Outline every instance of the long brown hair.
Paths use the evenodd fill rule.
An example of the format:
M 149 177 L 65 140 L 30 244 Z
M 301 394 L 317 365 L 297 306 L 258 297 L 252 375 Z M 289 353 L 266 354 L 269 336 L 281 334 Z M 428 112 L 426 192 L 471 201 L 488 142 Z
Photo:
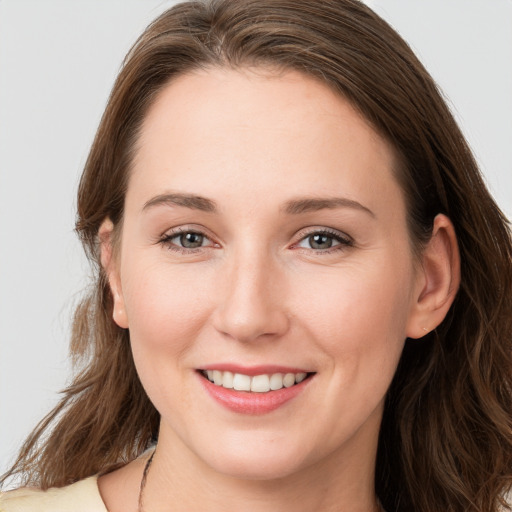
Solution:
M 462 284 L 451 310 L 437 330 L 420 340 L 408 340 L 388 394 L 380 435 L 376 473 L 376 491 L 387 511 L 496 511 L 501 497 L 512 483 L 512 243 L 507 221 L 485 188 L 473 156 L 431 77 L 396 31 L 358 0 L 216 0 L 208 2 L 188 2 L 171 8 L 151 24 L 129 52 L 115 84 L 85 166 L 78 193 L 78 211 L 76 227 L 97 276 L 91 292 L 76 310 L 71 347 L 77 370 L 72 385 L 66 389 L 58 406 L 41 422 L 22 447 L 18 460 L 4 478 L 21 472 L 25 482 L 45 488 L 64 485 L 96 473 L 105 472 L 138 456 L 158 435 L 159 416 L 143 390 L 133 365 L 128 332 L 116 326 L 112 319 L 112 297 L 98 257 L 98 228 L 107 216 L 118 226 L 122 221 L 127 180 L 142 120 L 158 92 L 175 76 L 203 66 L 260 66 L 297 70 L 319 80 L 349 100 L 401 156 L 401 168 L 396 175 L 406 195 L 410 235 L 417 252 L 430 237 L 434 215 L 445 212 L 455 225 L 461 257 Z

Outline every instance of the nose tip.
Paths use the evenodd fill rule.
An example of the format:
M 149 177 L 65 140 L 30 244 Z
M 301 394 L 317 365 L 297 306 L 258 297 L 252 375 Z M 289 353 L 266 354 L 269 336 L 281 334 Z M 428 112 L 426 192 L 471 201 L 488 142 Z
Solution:
M 240 268 L 230 283 L 222 293 L 214 317 L 214 325 L 218 332 L 235 340 L 246 343 L 265 338 L 276 338 L 284 334 L 289 326 L 289 321 L 284 307 L 282 293 L 277 279 L 271 279 L 269 269 L 259 272 L 253 267 L 247 272 L 243 272 Z
M 225 309 L 222 314 L 217 317 L 216 327 L 219 332 L 235 340 L 246 343 L 254 341 L 258 339 L 280 337 L 286 330 L 287 321 L 283 315 L 276 311 L 258 311 L 254 306 L 254 304 L 245 306 L 238 304 L 234 308 Z M 240 314 L 242 310 L 246 310 L 244 314 Z

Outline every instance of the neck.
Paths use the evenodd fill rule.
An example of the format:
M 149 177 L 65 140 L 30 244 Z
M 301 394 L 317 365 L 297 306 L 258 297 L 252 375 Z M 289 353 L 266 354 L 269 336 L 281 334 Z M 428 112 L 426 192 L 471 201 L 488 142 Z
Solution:
M 202 510 L 225 512 L 227 503 L 230 510 L 250 510 L 254 512 L 301 510 L 320 510 L 324 512 L 367 512 L 380 510 L 374 491 L 374 467 L 377 443 L 369 443 L 365 455 L 355 450 L 353 454 L 348 446 L 340 453 L 334 453 L 318 462 L 302 467 L 290 474 L 270 479 L 241 478 L 216 471 L 188 451 L 177 438 L 167 436 L 161 432 L 160 440 L 144 485 L 142 512 L 156 512 Z M 361 446 L 356 441 L 354 446 Z

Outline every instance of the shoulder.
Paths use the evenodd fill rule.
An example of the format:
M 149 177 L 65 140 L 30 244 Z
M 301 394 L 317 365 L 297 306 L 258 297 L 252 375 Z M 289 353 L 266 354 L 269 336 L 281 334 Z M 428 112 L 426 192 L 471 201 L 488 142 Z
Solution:
M 107 511 L 100 495 L 96 475 L 61 488 L 51 488 L 45 491 L 39 489 L 27 487 L 0 493 L 0 512 L 107 512 Z

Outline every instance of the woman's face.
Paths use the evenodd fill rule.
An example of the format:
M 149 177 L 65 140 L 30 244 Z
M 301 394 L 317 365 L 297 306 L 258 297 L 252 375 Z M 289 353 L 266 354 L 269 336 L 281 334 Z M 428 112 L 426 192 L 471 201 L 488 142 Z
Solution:
M 163 89 L 144 121 L 127 193 L 120 251 L 110 275 L 115 297 L 115 321 L 129 328 L 134 358 L 143 385 L 162 418 L 159 443 L 171 448 L 183 465 L 192 462 L 225 474 L 254 478 L 275 478 L 289 475 L 316 464 L 326 463 L 356 468 L 373 466 L 384 397 L 396 368 L 410 325 L 421 284 L 411 251 L 403 194 L 393 174 L 397 164 L 393 150 L 350 105 L 323 85 L 294 71 L 276 75 L 268 71 L 212 69 L 182 75 Z

